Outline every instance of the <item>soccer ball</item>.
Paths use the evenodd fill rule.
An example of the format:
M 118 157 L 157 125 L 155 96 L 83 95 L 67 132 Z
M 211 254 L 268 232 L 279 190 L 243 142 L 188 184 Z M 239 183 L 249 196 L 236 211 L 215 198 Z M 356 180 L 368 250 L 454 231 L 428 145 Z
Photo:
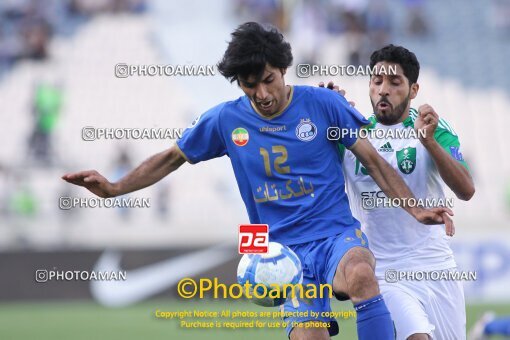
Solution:
M 281 305 L 286 301 L 286 297 L 291 296 L 291 285 L 297 285 L 302 283 L 303 278 L 302 265 L 297 255 L 288 247 L 276 242 L 269 242 L 267 254 L 245 254 L 240 260 L 237 271 L 237 277 L 239 284 L 244 286 L 247 282 L 251 285 L 248 290 L 250 299 L 255 304 L 268 307 Z

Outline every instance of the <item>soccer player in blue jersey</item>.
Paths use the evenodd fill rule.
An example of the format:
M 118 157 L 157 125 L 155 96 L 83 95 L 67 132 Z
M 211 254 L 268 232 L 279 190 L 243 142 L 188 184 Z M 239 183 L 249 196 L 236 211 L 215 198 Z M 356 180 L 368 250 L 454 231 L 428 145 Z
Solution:
M 111 197 L 126 194 L 152 185 L 187 162 L 192 164 L 226 155 L 230 158 L 237 182 L 251 222 L 269 224 L 271 240 L 287 245 L 297 253 L 303 265 L 305 284 L 331 284 L 337 298 L 351 299 L 357 312 L 358 335 L 360 339 L 394 339 L 394 330 L 390 314 L 380 293 L 374 273 L 375 261 L 359 223 L 352 215 L 344 188 L 341 160 L 337 151 L 337 141 L 330 141 L 327 137 L 328 127 L 350 128 L 354 133 L 369 122 L 341 96 L 330 90 L 305 86 L 290 86 L 285 83 L 284 76 L 292 61 L 291 47 L 277 30 L 257 23 L 245 23 L 233 32 L 231 41 L 218 67 L 222 75 L 232 82 L 236 81 L 245 95 L 236 100 L 219 104 L 197 118 L 174 146 L 148 159 L 118 182 L 112 184 L 95 170 L 63 175 L 64 180 L 84 187 L 100 197 Z M 320 317 L 296 317 L 305 313 L 289 313 L 287 335 L 292 339 L 327 339 L 339 331 L 335 319 L 326 316 L 331 311 L 329 298 L 303 301 L 294 299 L 285 302 L 285 312 L 315 311 Z M 395 170 L 381 158 L 368 141 L 350 134 L 339 141 L 356 155 L 380 187 L 390 197 L 412 198 L 412 194 Z M 414 207 L 404 207 L 410 214 L 424 224 L 452 223 L 447 214 L 452 214 L 448 208 L 425 209 Z M 303 327 L 295 325 L 312 325 L 314 321 L 321 321 L 321 327 Z

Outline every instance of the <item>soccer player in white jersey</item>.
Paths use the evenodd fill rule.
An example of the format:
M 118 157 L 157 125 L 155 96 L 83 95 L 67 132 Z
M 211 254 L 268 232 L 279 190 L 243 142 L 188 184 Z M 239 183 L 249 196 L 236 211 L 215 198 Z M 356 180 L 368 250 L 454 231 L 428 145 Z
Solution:
M 443 271 L 456 271 L 456 265 L 447 234 L 453 235 L 453 230 L 446 230 L 442 227 L 421 225 L 399 207 L 388 207 L 392 202 L 376 200 L 385 196 L 370 175 L 372 169 L 365 169 L 355 155 L 340 145 L 348 195 L 353 213 L 360 221 L 369 241 L 369 245 L 377 260 L 376 273 L 382 293 L 393 318 L 398 339 L 425 339 L 460 340 L 466 338 L 465 304 L 462 282 L 453 280 L 399 280 L 402 272 L 417 272 L 434 277 L 447 274 Z M 390 45 L 372 53 L 370 66 L 379 68 L 370 78 L 369 93 L 374 112 L 366 129 L 372 131 L 367 137 L 376 149 L 400 174 L 416 196 L 427 203 L 452 202 L 445 197 L 444 184 L 454 192 L 458 199 L 468 200 L 473 196 L 475 189 L 468 167 L 462 156 L 458 137 L 449 124 L 437 114 L 430 105 L 421 105 L 418 110 L 411 108 L 411 102 L 418 94 L 419 63 L 415 55 L 403 47 Z M 392 68 L 396 67 L 396 74 L 392 74 Z M 389 138 L 376 138 L 383 135 Z

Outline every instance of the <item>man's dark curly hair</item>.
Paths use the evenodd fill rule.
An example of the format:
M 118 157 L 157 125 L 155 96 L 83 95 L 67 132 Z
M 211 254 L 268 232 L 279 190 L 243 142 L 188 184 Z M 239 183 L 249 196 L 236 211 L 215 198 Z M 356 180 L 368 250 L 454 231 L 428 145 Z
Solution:
M 284 40 L 283 36 L 276 28 L 268 26 L 265 27 L 258 23 L 254 22 L 248 22 L 239 26 L 232 34 L 232 38 L 222 59 L 217 66 L 220 73 L 231 82 L 249 78 L 251 76 L 255 76 L 257 81 L 261 79 L 266 65 L 267 64 L 277 68 L 287 69 L 292 63 L 293 58 L 290 44 Z
M 420 66 L 418 61 L 414 53 L 405 48 L 401 46 L 396 46 L 391 44 L 373 52 L 370 58 L 370 66 L 371 70 L 378 62 L 384 61 L 399 64 L 402 68 L 405 76 L 409 81 L 409 85 L 416 83 L 418 79 L 419 75 Z

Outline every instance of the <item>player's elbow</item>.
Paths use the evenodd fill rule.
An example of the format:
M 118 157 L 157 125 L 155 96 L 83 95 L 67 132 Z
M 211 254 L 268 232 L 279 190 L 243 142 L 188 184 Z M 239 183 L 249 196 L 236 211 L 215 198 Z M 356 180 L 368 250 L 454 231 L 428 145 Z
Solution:
M 475 192 L 475 188 L 474 185 L 469 185 L 461 191 L 456 193 L 457 198 L 464 201 L 468 201 L 473 197 Z
M 178 169 L 182 164 L 186 162 L 186 159 L 184 158 L 182 153 L 179 148 L 175 145 L 169 149 L 163 152 L 164 153 L 165 163 L 167 170 L 168 173 L 172 172 Z

